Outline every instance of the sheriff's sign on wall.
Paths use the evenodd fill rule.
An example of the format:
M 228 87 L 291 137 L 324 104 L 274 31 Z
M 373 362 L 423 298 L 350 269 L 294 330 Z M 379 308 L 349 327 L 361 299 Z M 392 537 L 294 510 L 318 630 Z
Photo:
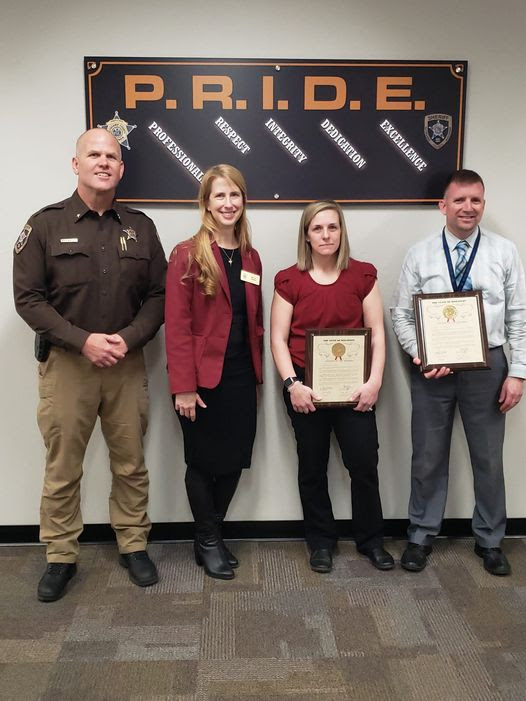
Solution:
M 122 145 L 127 172 L 118 192 L 121 202 L 195 202 L 202 173 L 214 163 L 231 163 L 245 174 L 251 203 L 298 203 L 329 198 L 345 203 L 435 203 L 441 196 L 445 177 L 462 164 L 467 61 L 324 61 L 265 59 L 164 59 L 85 57 L 87 127 L 102 126 L 114 133 Z

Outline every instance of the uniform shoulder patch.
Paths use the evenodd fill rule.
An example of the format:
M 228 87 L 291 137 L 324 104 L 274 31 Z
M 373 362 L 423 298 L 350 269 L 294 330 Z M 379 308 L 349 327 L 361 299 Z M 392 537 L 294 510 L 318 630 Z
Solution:
M 27 223 L 20 234 L 15 243 L 14 250 L 16 254 L 19 254 L 24 248 L 28 240 L 32 230 L 32 227 Z

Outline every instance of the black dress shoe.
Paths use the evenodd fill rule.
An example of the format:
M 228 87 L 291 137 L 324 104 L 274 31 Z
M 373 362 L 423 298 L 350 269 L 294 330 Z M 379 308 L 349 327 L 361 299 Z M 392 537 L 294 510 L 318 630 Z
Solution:
M 131 553 L 120 554 L 119 558 L 119 562 L 124 568 L 128 569 L 128 574 L 131 581 L 138 586 L 144 587 L 153 585 L 158 582 L 158 575 L 156 567 L 145 550 Z
M 37 595 L 39 600 L 45 602 L 49 602 L 57 600 L 64 595 L 67 583 L 76 573 L 77 568 L 75 563 L 49 563 L 44 574 L 40 580 L 38 586 Z
M 431 553 L 432 549 L 431 547 L 409 542 L 401 558 L 401 567 L 407 570 L 417 572 L 423 570 L 427 563 L 427 556 Z
M 511 575 L 511 567 L 509 562 L 500 547 L 485 548 L 476 543 L 475 544 L 474 551 L 479 557 L 483 558 L 483 563 L 484 567 L 490 574 L 500 576 Z
M 194 549 L 195 561 L 199 566 L 203 566 L 206 574 L 213 578 L 228 580 L 233 579 L 235 575 L 225 552 L 226 548 L 222 547 L 217 535 L 211 533 L 207 534 L 203 534 L 199 533 L 194 540 Z
M 358 552 L 366 556 L 370 561 L 373 566 L 380 570 L 391 570 L 394 566 L 394 561 L 392 556 L 381 546 L 365 549 L 358 549 Z
M 320 548 L 312 550 L 310 557 L 310 569 L 319 573 L 329 573 L 332 569 L 332 551 L 327 548 Z

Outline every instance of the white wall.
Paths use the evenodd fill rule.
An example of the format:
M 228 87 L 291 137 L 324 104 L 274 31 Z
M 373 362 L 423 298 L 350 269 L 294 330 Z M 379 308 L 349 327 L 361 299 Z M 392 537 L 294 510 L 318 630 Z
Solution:
M 524 91 L 526 6 L 522 0 L 441 0 L 376 0 L 275 1 L 264 2 L 152 0 L 147 3 L 120 0 L 93 3 L 53 0 L 23 0 L 3 4 L 0 32 L 2 166 L 0 170 L 3 233 L 0 254 L 1 387 L 0 525 L 37 523 L 45 453 L 35 420 L 37 397 L 36 366 L 32 353 L 33 333 L 15 313 L 12 302 L 11 265 L 13 243 L 31 213 L 72 193 L 76 183 L 69 166 L 75 139 L 85 127 L 83 55 L 339 58 L 344 59 L 468 59 L 469 69 L 464 164 L 482 173 L 487 187 L 486 225 L 515 241 L 524 260 L 526 255 L 523 218 L 526 96 Z M 266 334 L 265 380 L 252 470 L 245 473 L 229 517 L 235 519 L 290 519 L 302 517 L 295 482 L 295 446 L 271 361 Z M 165 375 L 161 335 L 147 348 L 151 394 L 151 421 L 146 448 L 151 478 L 151 516 L 154 521 L 190 520 L 184 489 L 181 433 L 172 411 Z M 387 307 L 406 248 L 442 225 L 442 216 L 432 207 L 348 207 L 346 213 L 354 256 L 376 264 Z M 389 358 L 377 415 L 381 442 L 380 475 L 385 518 L 406 517 L 411 449 L 408 379 L 397 344 L 388 325 Z M 251 209 L 250 216 L 255 242 L 263 261 L 267 325 L 275 271 L 293 262 L 299 209 Z M 526 517 L 524 461 L 526 402 L 509 415 L 505 450 L 509 516 Z M 86 522 L 106 522 L 109 479 L 106 449 L 98 429 L 88 448 L 83 485 L 83 511 Z M 447 517 L 469 517 L 473 501 L 467 450 L 458 425 L 454 435 Z M 197 211 L 173 207 L 150 208 L 145 211 L 156 221 L 166 252 L 197 229 Z M 346 475 L 334 456 L 329 467 L 336 516 L 346 519 L 350 514 Z

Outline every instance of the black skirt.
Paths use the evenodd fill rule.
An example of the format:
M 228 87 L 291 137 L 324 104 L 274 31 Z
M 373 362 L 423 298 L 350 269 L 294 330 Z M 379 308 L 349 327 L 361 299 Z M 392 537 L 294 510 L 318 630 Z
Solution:
M 244 358 L 226 359 L 220 383 L 216 388 L 210 389 L 198 387 L 197 392 L 207 407 L 206 410 L 196 405 L 196 421 L 192 422 L 178 414 L 184 437 L 184 452 L 186 465 L 212 475 L 221 475 L 239 471 L 250 467 L 256 428 L 256 380 L 251 361 L 247 354 Z

